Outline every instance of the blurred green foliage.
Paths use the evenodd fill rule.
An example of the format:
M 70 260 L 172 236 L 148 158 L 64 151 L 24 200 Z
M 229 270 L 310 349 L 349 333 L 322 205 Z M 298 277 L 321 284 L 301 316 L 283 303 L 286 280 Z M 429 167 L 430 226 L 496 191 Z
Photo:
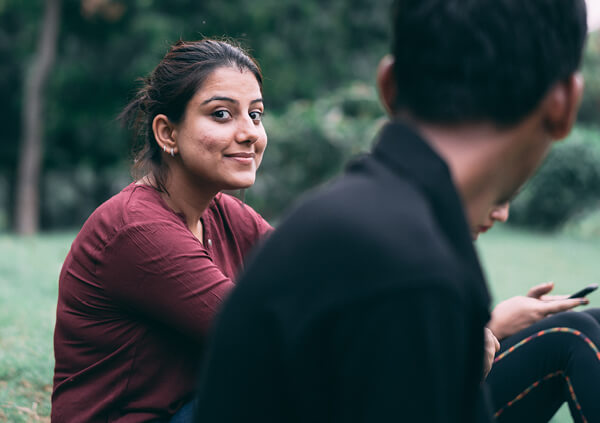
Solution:
M 95 206 L 122 186 L 129 160 L 130 139 L 118 126 L 114 118 L 136 91 L 136 79 L 149 73 L 175 40 L 227 36 L 239 40 L 260 62 L 265 78 L 264 91 L 267 109 L 273 116 L 272 145 L 276 146 L 278 137 L 286 137 L 285 131 L 278 129 L 276 115 L 290 122 L 304 100 L 308 103 L 300 118 L 309 118 L 308 104 L 317 104 L 317 99 L 357 80 L 373 83 L 377 62 L 387 49 L 388 10 L 392 0 L 333 0 L 326 2 L 298 0 L 273 0 L 210 2 L 186 0 L 63 0 L 62 21 L 57 59 L 47 91 L 44 169 L 42 181 L 42 228 L 80 225 Z M 3 98 L 0 122 L 4 129 L 0 134 L 0 190 L 7 187 L 9 192 L 0 194 L 0 225 L 10 220 L 20 132 L 23 78 L 34 53 L 43 9 L 43 0 L 1 0 L 0 6 L 0 94 Z M 302 144 L 286 150 L 289 140 L 281 140 L 283 150 L 298 154 L 297 171 L 302 172 L 303 148 L 327 154 L 327 146 L 318 145 L 324 136 L 308 137 Z M 333 174 L 332 170 L 322 169 L 319 174 Z M 269 153 L 278 156 L 275 146 Z M 337 157 L 331 162 L 339 168 Z M 277 204 L 288 202 L 278 198 Z
M 562 232 L 575 238 L 586 239 L 600 239 L 600 207 L 592 207 L 575 218 L 569 220 L 564 226 Z
M 598 125 L 600 122 L 600 31 L 597 31 L 589 37 L 585 52 L 582 70 L 585 82 L 585 90 L 578 118 L 579 122 L 591 125 Z
M 379 58 L 387 52 L 388 11 L 392 0 L 331 0 L 327 2 L 300 0 L 271 0 L 212 2 L 184 0 L 63 0 L 62 20 L 57 59 L 46 94 L 45 150 L 42 178 L 42 228 L 78 227 L 97 205 L 128 183 L 130 139 L 115 121 L 116 115 L 134 94 L 137 87 L 136 79 L 149 73 L 175 40 L 228 36 L 240 41 L 260 62 L 265 78 L 264 91 L 267 109 L 265 123 L 270 143 L 256 185 L 247 192 L 246 200 L 273 221 L 302 193 L 335 175 L 351 155 L 368 149 L 383 116 L 374 91 L 374 75 Z M 0 142 L 0 230 L 8 228 L 11 219 L 20 131 L 23 80 L 34 54 L 44 4 L 42 0 L 0 0 L 0 95 L 2 99 Z M 579 121 L 586 125 L 599 125 L 600 118 L 600 36 L 597 32 L 589 41 L 584 62 L 586 89 Z
M 265 122 L 269 136 L 269 144 L 255 185 L 248 190 L 247 201 L 267 218 L 273 220 L 296 200 L 300 194 L 326 181 L 338 173 L 351 157 L 368 150 L 383 117 L 384 113 L 378 101 L 374 86 L 361 83 L 356 83 L 315 101 L 299 100 L 291 103 L 282 114 L 275 116 L 267 115 Z
M 600 204 L 600 131 L 578 127 L 572 133 L 564 142 L 559 143 L 553 147 L 547 158 L 533 178 L 528 182 L 523 190 L 512 203 L 510 223 L 548 230 L 557 229 L 574 217 L 578 217 L 597 209 Z

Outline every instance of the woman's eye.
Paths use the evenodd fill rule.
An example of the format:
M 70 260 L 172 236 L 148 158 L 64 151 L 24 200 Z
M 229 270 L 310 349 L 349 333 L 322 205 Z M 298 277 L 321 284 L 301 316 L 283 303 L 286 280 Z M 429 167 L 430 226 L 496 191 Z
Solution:
M 250 112 L 249 116 L 250 116 L 252 120 L 260 122 L 262 119 L 263 113 L 258 111 L 252 111 L 254 112 Z
M 229 111 L 225 110 L 218 110 L 214 112 L 213 111 L 213 116 L 218 119 L 221 120 L 225 120 L 231 118 L 231 114 Z

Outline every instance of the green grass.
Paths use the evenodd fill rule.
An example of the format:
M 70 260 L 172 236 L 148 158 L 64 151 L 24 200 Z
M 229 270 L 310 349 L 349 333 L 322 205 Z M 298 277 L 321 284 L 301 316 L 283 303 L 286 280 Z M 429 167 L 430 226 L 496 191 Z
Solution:
M 55 319 L 58 274 L 74 235 L 69 234 L 20 238 L 9 236 L 0 236 L 0 422 L 28 422 L 49 421 L 53 365 L 52 337 Z
M 53 367 L 52 342 L 55 314 L 58 274 L 74 235 L 74 233 L 43 235 L 26 239 L 0 234 L 0 422 L 48 422 Z M 597 259 L 600 255 L 600 239 L 584 239 L 566 235 L 547 235 L 497 228 L 480 238 L 477 244 L 492 288 L 495 303 L 510 296 L 526 293 L 529 287 L 552 279 L 556 284 L 557 293 L 569 294 L 592 282 L 598 282 L 598 272 Z M 567 410 L 563 407 L 552 423 L 565 423 L 571 421 Z M 600 292 L 590 295 L 591 306 L 600 307 Z
M 529 288 L 539 283 L 550 281 L 555 283 L 554 294 L 570 294 L 593 282 L 600 283 L 600 275 L 597 261 L 600 256 L 600 238 L 578 237 L 567 234 L 552 235 L 513 230 L 499 227 L 480 237 L 477 245 L 491 288 L 494 303 L 516 295 L 525 295 Z M 552 423 L 563 423 L 572 422 L 567 406 L 565 404 L 552 419 Z M 600 307 L 600 290 L 589 296 L 590 303 L 587 307 Z
M 600 255 L 600 238 L 582 238 L 564 234 L 553 235 L 522 231 L 499 226 L 481 237 L 477 244 L 481 259 L 490 284 L 494 303 L 515 295 L 525 295 L 530 287 L 540 283 L 551 281 L 555 282 L 554 294 L 570 294 L 591 283 L 600 283 L 600 271 L 597 260 Z M 600 290 L 589 296 L 590 302 L 589 307 L 600 307 Z

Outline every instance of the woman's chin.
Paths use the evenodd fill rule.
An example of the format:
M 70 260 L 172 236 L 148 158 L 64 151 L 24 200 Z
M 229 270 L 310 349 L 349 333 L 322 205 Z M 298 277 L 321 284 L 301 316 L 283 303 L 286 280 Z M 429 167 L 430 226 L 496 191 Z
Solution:
M 245 189 L 250 187 L 254 184 L 255 180 L 255 178 L 251 177 L 253 178 L 245 178 L 234 181 L 232 181 L 224 188 L 222 189 L 227 190 L 234 190 Z

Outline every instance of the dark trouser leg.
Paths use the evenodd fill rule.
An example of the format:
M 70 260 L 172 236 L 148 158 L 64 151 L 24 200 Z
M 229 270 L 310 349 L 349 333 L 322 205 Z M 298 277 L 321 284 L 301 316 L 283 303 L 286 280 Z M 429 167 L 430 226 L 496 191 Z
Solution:
M 599 324 L 600 326 L 600 308 L 591 308 L 584 311 L 583 312 L 593 317 Z
M 569 402 L 574 421 L 579 422 L 600 422 L 600 402 L 598 398 L 600 390 L 600 355 L 597 348 L 600 344 L 600 326 L 597 320 L 588 313 L 566 312 L 549 317 L 502 341 L 501 350 L 487 379 L 491 389 L 495 410 L 499 422 L 547 422 L 565 400 Z

